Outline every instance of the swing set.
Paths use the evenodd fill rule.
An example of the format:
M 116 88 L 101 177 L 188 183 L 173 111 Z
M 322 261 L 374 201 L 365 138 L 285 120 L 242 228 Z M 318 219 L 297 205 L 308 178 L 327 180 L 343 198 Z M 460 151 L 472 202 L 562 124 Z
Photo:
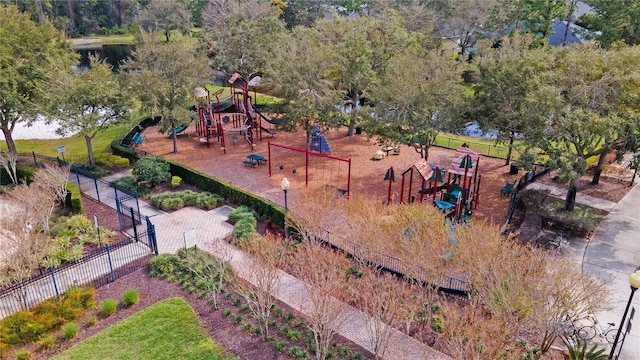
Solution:
M 345 194 L 348 199 L 350 194 L 351 166 L 351 158 L 343 158 L 323 153 L 316 152 L 311 150 L 292 147 L 268 141 L 268 154 L 269 174 L 270 178 L 272 175 L 272 165 L 275 160 L 272 159 L 272 147 L 279 148 L 303 154 L 305 159 L 304 167 L 305 171 L 305 186 L 308 187 L 309 181 L 309 175 L 310 159 L 315 158 L 315 160 L 322 159 L 334 160 L 339 162 L 343 162 L 348 165 L 346 189 L 337 187 L 338 191 Z M 293 168 L 292 171 L 297 172 L 297 168 Z M 283 165 L 281 165 L 279 169 L 283 170 Z M 333 178 L 333 169 L 332 171 L 332 180 Z

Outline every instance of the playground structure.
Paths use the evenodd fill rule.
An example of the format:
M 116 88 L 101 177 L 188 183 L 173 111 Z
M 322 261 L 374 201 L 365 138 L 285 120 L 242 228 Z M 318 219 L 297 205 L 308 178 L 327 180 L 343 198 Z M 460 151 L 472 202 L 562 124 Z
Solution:
M 194 92 L 195 102 L 195 110 L 198 116 L 197 132 L 200 137 L 200 142 L 205 143 L 209 148 L 211 139 L 216 138 L 225 154 L 227 149 L 225 135 L 231 133 L 236 133 L 231 137 L 234 144 L 239 137 L 244 138 L 249 145 L 249 150 L 253 150 L 255 137 L 262 140 L 262 132 L 268 132 L 272 137 L 277 133 L 272 129 L 263 126 L 262 119 L 273 125 L 277 125 L 277 121 L 272 121 L 255 108 L 255 87 L 260 81 L 260 77 L 256 76 L 248 82 L 236 72 L 229 80 L 231 95 L 221 99 L 224 89 L 210 93 L 205 87 L 196 87 Z M 254 87 L 254 96 L 250 97 L 249 86 Z M 211 100 L 212 94 L 216 101 Z M 180 132 L 176 128 L 176 133 Z
M 279 161 L 274 155 L 272 148 L 277 148 L 304 155 L 304 164 L 297 164 L 290 169 L 294 174 L 298 173 L 297 169 L 298 165 L 304 166 L 305 183 L 305 187 L 308 187 L 309 182 L 310 166 L 312 159 L 318 161 L 321 159 L 325 159 L 328 161 L 334 161 L 347 164 L 346 184 L 337 185 L 332 184 L 327 184 L 332 187 L 335 187 L 338 192 L 345 195 L 349 199 L 351 183 L 351 158 L 343 158 L 313 151 L 308 149 L 302 149 L 275 143 L 268 141 L 268 151 L 269 177 L 273 175 L 272 168 L 272 164 Z M 333 169 L 331 169 L 330 182 L 331 183 L 333 182 Z M 282 163 L 279 167 L 280 171 L 285 170 L 285 167 Z M 317 172 L 316 176 L 320 176 Z M 346 185 L 346 189 L 342 187 Z
M 311 146 L 312 150 L 317 152 L 324 153 L 331 153 L 332 151 L 326 136 L 321 133 L 320 125 L 315 125 L 314 130 L 311 136 Z
M 464 147 L 457 149 L 447 170 L 435 165 L 428 164 L 426 160 L 422 159 L 402 173 L 401 190 L 399 199 L 400 204 L 405 202 L 405 183 L 409 185 L 406 194 L 406 202 L 413 202 L 417 200 L 421 203 L 426 202 L 431 203 L 447 214 L 451 219 L 464 220 L 469 217 L 470 213 L 478 207 L 480 200 L 480 188 L 481 176 L 478 171 L 480 151 Z M 412 193 L 414 171 L 421 175 L 421 185 L 417 195 Z

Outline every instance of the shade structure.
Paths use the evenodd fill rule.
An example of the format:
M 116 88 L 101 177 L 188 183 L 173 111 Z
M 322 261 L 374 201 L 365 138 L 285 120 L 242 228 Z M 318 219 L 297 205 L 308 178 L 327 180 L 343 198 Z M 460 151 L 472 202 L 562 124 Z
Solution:
M 451 165 L 448 171 L 454 174 L 463 176 L 465 175 L 470 176 L 474 173 L 470 170 L 477 166 L 481 152 L 480 150 L 463 147 L 457 149 L 455 153 L 451 162 Z
M 436 178 L 435 174 L 437 166 L 436 165 L 428 164 L 425 159 L 420 159 L 417 163 L 413 164 L 422 177 L 427 181 L 435 182 Z M 437 182 L 444 182 L 444 173 L 446 173 L 445 169 L 440 168 L 439 173 L 437 177 Z

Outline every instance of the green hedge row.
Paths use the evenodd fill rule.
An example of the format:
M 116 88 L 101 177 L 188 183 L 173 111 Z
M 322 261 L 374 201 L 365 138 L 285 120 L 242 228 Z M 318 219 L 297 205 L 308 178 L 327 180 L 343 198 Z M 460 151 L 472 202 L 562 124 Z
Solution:
M 27 166 L 17 166 L 16 173 L 18 180 L 26 179 L 26 182 L 29 183 L 31 182 L 34 174 L 39 168 Z M 6 185 L 11 184 L 11 180 L 9 176 L 4 167 L 0 167 L 0 185 Z
M 187 183 L 197 187 L 202 190 L 217 194 L 221 196 L 231 203 L 238 205 L 246 205 L 260 215 L 266 217 L 279 226 L 283 228 L 285 213 L 282 207 L 266 199 L 234 186 L 229 183 L 216 179 L 206 174 L 190 168 L 186 166 L 169 161 L 171 174 L 175 176 L 179 176 Z
M 80 190 L 75 184 L 69 181 L 67 184 L 67 188 L 68 192 L 67 196 L 65 200 L 65 205 L 72 208 L 73 213 L 78 214 L 82 214 L 83 212 L 82 198 Z

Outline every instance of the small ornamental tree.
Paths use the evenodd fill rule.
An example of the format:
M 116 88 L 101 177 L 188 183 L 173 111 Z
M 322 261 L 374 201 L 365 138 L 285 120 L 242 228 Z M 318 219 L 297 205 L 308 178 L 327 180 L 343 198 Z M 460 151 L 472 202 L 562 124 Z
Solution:
M 137 161 L 132 170 L 132 176 L 139 182 L 146 182 L 151 184 L 152 186 L 167 180 L 171 178 L 171 175 L 169 171 L 170 167 L 168 161 L 156 156 L 146 156 Z

